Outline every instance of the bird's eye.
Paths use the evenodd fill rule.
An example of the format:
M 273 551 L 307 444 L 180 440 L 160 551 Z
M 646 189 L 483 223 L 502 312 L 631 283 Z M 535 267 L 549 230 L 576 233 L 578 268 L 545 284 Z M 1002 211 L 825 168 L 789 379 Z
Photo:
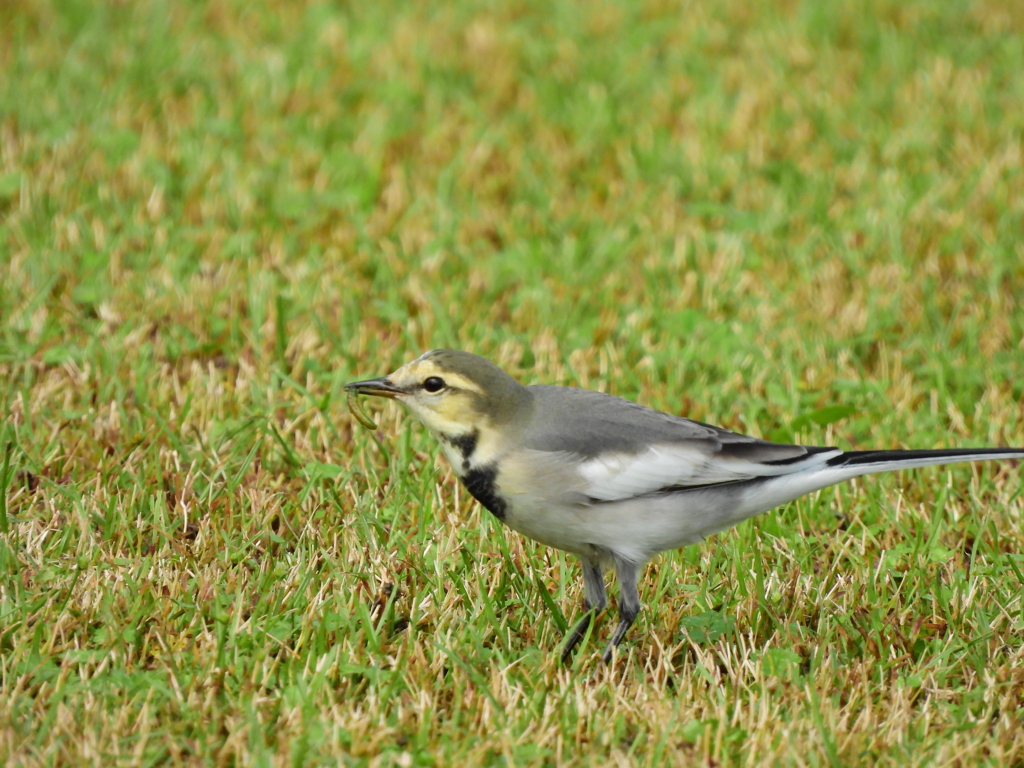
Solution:
M 430 393 L 436 393 L 446 386 L 443 378 L 432 376 L 424 380 L 423 385 L 424 390 Z

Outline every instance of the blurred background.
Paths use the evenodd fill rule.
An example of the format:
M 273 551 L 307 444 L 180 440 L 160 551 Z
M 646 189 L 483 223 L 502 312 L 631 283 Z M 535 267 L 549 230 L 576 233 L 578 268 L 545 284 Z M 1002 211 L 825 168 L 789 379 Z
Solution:
M 539 353 L 548 377 L 592 375 L 594 353 L 622 354 L 629 368 L 653 366 L 661 386 L 758 377 L 777 356 L 797 356 L 796 368 L 879 370 L 881 345 L 936 379 L 967 374 L 955 360 L 936 360 L 936 351 L 960 345 L 989 359 L 1020 354 L 1021 321 L 1014 288 L 1021 280 L 1022 12 L 1016 3 L 703 3 L 320 3 L 12 2 L 3 5 L 2 165 L 4 358 L 81 363 L 99 347 L 116 348 L 126 371 L 151 358 L 187 368 L 190 361 L 275 360 L 297 376 L 307 370 L 384 371 L 430 347 L 461 346 L 531 370 Z M 572 374 L 558 370 L 576 352 Z
M 49 748 L 72 763 L 84 754 L 51 744 L 38 724 L 58 710 L 64 734 L 97 729 L 97 743 L 117 755 L 115 720 L 130 720 L 137 740 L 150 719 L 174 713 L 164 751 L 139 747 L 154 759 L 186 762 L 204 746 L 247 760 L 295 757 L 272 738 L 274 727 L 329 752 L 330 730 L 315 735 L 302 715 L 286 727 L 272 680 L 294 662 L 296 680 L 318 654 L 341 653 L 310 723 L 356 689 L 371 697 L 418 689 L 440 664 L 428 638 L 409 638 L 407 659 L 386 643 L 406 643 L 405 625 L 441 632 L 494 631 L 511 614 L 519 629 L 484 642 L 474 635 L 445 640 L 455 648 L 479 642 L 481 667 L 466 678 L 467 691 L 525 652 L 536 665 L 558 642 L 552 610 L 572 616 L 578 572 L 562 559 L 504 535 L 461 494 L 419 427 L 412 428 L 396 407 L 374 404 L 381 429 L 365 434 L 348 418 L 341 385 L 381 374 L 435 347 L 459 347 L 490 357 L 526 383 L 558 383 L 606 390 L 672 412 L 774 439 L 837 442 L 850 447 L 1024 444 L 1024 4 L 999 0 L 820 2 L 86 2 L 84 0 L 5 0 L 0 4 L 0 444 L 5 492 L 1 650 L 10 660 L 2 683 L 12 697 L 1 721 L 9 754 L 42 764 Z M 492 573 L 466 553 L 496 551 L 499 564 L 534 567 L 505 609 L 481 628 L 477 609 L 434 613 L 427 597 L 450 590 L 452 574 Z M 662 706 L 657 692 L 607 706 L 616 725 L 588 719 L 605 758 L 654 727 L 641 708 Z M 396 738 L 406 715 L 386 707 L 346 714 L 365 756 L 380 753 L 370 733 Z M 429 670 L 392 689 L 364 670 L 396 652 L 408 668 Z M 738 756 L 725 730 L 687 730 L 687 738 L 721 761 Z M 426 749 L 472 725 L 409 727 L 405 741 Z M 95 683 L 99 705 L 69 683 L 119 673 L 142 683 Z M 692 569 L 736 568 L 697 549 L 678 564 Z M 958 533 L 925 560 L 933 566 L 970 547 Z M 879 735 L 853 727 L 847 766 Z M 398 641 L 376 636 L 380 615 L 395 613 Z M 200 706 L 212 675 L 230 699 Z M 882 539 L 865 544 L 867 577 L 880 551 L 893 549 Z M 700 722 L 701 714 L 675 709 L 659 722 Z M 497 688 L 480 706 L 515 710 Z M 1019 541 L 1019 518 L 1001 520 L 1001 535 Z M 867 525 L 885 518 L 871 503 L 859 511 Z M 994 529 L 970 535 L 1001 552 Z M 541 602 L 537 585 L 549 584 L 558 604 Z M 466 605 L 491 590 L 471 582 Z M 908 490 L 909 504 L 927 499 L 928 489 Z M 446 754 L 469 760 L 467 741 Z M 492 753 L 530 758 L 508 744 Z M 815 571 L 794 555 L 793 574 Z M 1001 640 L 1019 654 L 1020 632 Z M 229 696 L 257 696 L 249 710 Z

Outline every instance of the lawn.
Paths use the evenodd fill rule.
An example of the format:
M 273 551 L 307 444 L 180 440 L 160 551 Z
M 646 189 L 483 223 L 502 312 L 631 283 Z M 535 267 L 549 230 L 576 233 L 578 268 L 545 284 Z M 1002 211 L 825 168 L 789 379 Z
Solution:
M 597 765 L 1024 766 L 1024 467 L 1014 462 L 936 468 L 862 479 L 800 500 L 649 565 L 641 581 L 644 609 L 611 667 L 599 661 L 615 615 L 604 615 L 569 667 L 557 659 L 561 635 L 582 605 L 581 573 L 575 560 L 505 530 L 458 486 L 432 438 L 392 403 L 369 403 L 379 429 L 364 431 L 345 409 L 344 382 L 384 374 L 432 347 L 460 347 L 494 359 L 524 382 L 586 386 L 763 438 L 856 448 L 1024 445 L 1024 4 L 994 0 L 531 2 L 371 2 L 3 0 L 0 20 L 0 764 L 12 766 Z

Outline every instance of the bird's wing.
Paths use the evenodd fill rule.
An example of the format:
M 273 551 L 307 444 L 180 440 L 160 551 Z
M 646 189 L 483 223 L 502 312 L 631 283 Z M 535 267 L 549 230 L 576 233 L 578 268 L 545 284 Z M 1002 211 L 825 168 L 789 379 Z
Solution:
M 789 474 L 817 466 L 842 453 L 839 449 L 777 444 L 656 411 L 601 393 L 558 387 L 532 387 L 536 405 L 526 448 L 559 457 L 560 465 L 566 455 L 574 456 L 577 474 L 583 480 L 578 489 L 594 501 L 615 501 L 647 494 Z
M 787 458 L 778 463 L 748 460 L 730 455 L 728 450 L 707 450 L 710 446 L 653 445 L 642 452 L 631 454 L 612 452 L 583 460 L 576 469 L 585 481 L 586 495 L 596 501 L 620 500 L 652 493 L 663 492 L 784 475 L 804 470 L 822 464 L 842 452 L 837 449 L 810 449 L 795 461 Z

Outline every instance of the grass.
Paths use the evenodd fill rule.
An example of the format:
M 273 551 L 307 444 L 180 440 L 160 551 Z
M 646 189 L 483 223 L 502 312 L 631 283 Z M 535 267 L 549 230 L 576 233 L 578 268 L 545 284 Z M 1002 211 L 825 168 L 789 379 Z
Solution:
M 428 348 L 453 345 L 493 357 L 525 382 L 579 384 L 760 436 L 857 447 L 1024 445 L 1024 245 L 1024 14 L 1012 2 L 856 2 L 340 3 L 11 0 L 0 5 L 0 755 L 3 765 L 561 765 L 1024 766 L 1024 522 L 1020 468 L 1012 463 L 934 469 L 858 481 L 796 502 L 695 547 L 659 557 L 643 576 L 644 611 L 612 668 L 597 659 L 612 622 L 605 615 L 569 669 L 556 661 L 561 632 L 582 602 L 578 566 L 568 558 L 502 530 L 456 484 L 429 437 L 392 406 L 377 406 L 378 432 L 361 431 L 344 409 L 343 382 L 385 373 Z

